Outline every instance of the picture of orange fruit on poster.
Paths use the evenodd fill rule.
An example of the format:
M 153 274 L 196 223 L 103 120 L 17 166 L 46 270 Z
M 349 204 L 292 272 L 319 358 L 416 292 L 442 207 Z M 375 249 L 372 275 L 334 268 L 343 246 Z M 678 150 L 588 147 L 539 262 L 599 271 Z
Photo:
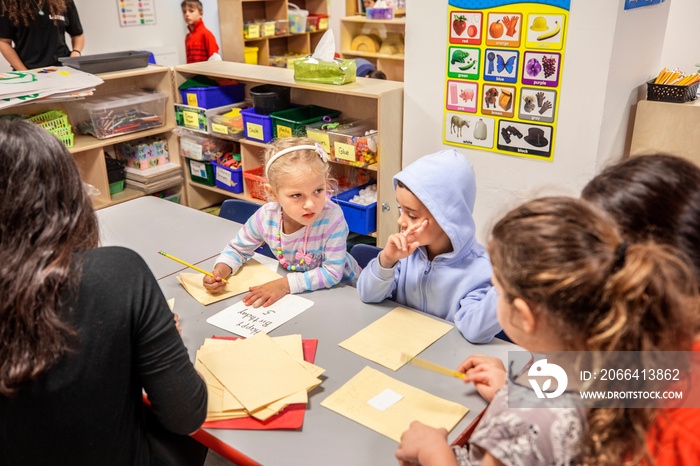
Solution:
M 517 47 L 520 41 L 522 22 L 522 13 L 489 13 L 487 20 L 488 27 L 487 44 L 492 45 L 510 46 Z

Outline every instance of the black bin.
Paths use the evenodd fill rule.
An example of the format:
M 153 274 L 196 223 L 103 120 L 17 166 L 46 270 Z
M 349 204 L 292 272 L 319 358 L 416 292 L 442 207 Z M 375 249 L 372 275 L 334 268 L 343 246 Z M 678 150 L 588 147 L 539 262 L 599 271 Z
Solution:
M 255 113 L 262 115 L 268 115 L 275 112 L 288 109 L 290 106 L 290 88 L 276 85 L 266 84 L 251 88 L 249 92 L 254 104 Z

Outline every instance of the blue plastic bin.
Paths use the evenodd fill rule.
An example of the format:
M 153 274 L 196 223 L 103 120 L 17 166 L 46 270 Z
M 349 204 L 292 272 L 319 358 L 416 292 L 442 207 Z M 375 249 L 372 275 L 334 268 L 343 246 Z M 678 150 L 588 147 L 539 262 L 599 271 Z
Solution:
M 268 115 L 260 115 L 256 113 L 254 107 L 245 109 L 240 112 L 243 118 L 243 122 L 245 131 L 245 137 L 248 139 L 254 140 L 266 143 L 273 139 L 272 117 Z
M 224 166 L 212 161 L 212 165 L 214 169 L 215 186 L 233 193 L 242 193 L 244 189 L 243 178 L 243 172 L 242 168 L 234 169 Z
M 180 90 L 183 103 L 187 105 L 208 109 L 227 105 L 243 101 L 245 96 L 245 84 L 232 84 L 232 85 L 205 87 L 193 87 Z
M 365 206 L 349 202 L 354 196 L 358 194 L 360 190 L 377 183 L 372 182 L 349 190 L 332 197 L 331 200 L 339 205 L 342 210 L 350 231 L 365 235 L 376 231 L 377 209 L 377 203 L 375 203 Z

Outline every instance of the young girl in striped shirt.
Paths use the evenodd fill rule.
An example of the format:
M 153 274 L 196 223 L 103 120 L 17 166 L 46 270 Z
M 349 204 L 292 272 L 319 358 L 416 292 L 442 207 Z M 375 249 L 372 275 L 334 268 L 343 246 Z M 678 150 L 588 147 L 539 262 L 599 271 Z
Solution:
M 265 187 L 271 202 L 264 205 L 247 221 L 234 239 L 230 241 L 219 257 L 213 271 L 214 277 L 204 276 L 204 287 L 212 292 L 219 292 L 225 285 L 221 280 L 236 272 L 263 243 L 267 243 L 283 267 L 289 271 L 286 277 L 250 288 L 250 292 L 243 300 L 246 306 L 269 306 L 288 293 L 297 293 L 331 287 L 341 282 L 355 285 L 360 270 L 358 265 L 346 249 L 346 241 L 349 230 L 340 207 L 327 198 L 326 189 L 329 177 L 328 155 L 320 145 L 307 138 L 283 138 L 273 143 L 266 153 L 265 175 L 268 181 Z

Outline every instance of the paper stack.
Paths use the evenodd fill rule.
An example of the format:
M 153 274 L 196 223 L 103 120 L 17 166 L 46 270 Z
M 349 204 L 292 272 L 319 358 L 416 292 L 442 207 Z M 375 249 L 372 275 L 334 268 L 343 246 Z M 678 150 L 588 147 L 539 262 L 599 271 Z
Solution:
M 125 167 L 126 177 L 126 186 L 148 194 L 154 193 L 171 187 L 180 185 L 183 181 L 182 168 L 180 165 L 171 162 L 166 164 L 142 170 L 129 167 Z
M 0 109 L 20 105 L 42 99 L 53 100 L 72 100 L 92 94 L 96 86 L 103 83 L 102 79 L 94 75 L 69 67 L 51 67 L 25 71 L 0 72 L 0 95 L 4 96 L 0 102 Z
M 321 381 L 318 377 L 325 371 L 321 368 L 304 361 L 301 335 L 294 335 L 272 338 L 262 332 L 246 339 L 231 340 L 207 339 L 196 355 L 195 367 L 206 381 L 209 395 L 207 421 L 253 417 L 260 420 L 265 420 L 278 413 L 288 405 L 308 402 L 308 392 L 319 385 Z

